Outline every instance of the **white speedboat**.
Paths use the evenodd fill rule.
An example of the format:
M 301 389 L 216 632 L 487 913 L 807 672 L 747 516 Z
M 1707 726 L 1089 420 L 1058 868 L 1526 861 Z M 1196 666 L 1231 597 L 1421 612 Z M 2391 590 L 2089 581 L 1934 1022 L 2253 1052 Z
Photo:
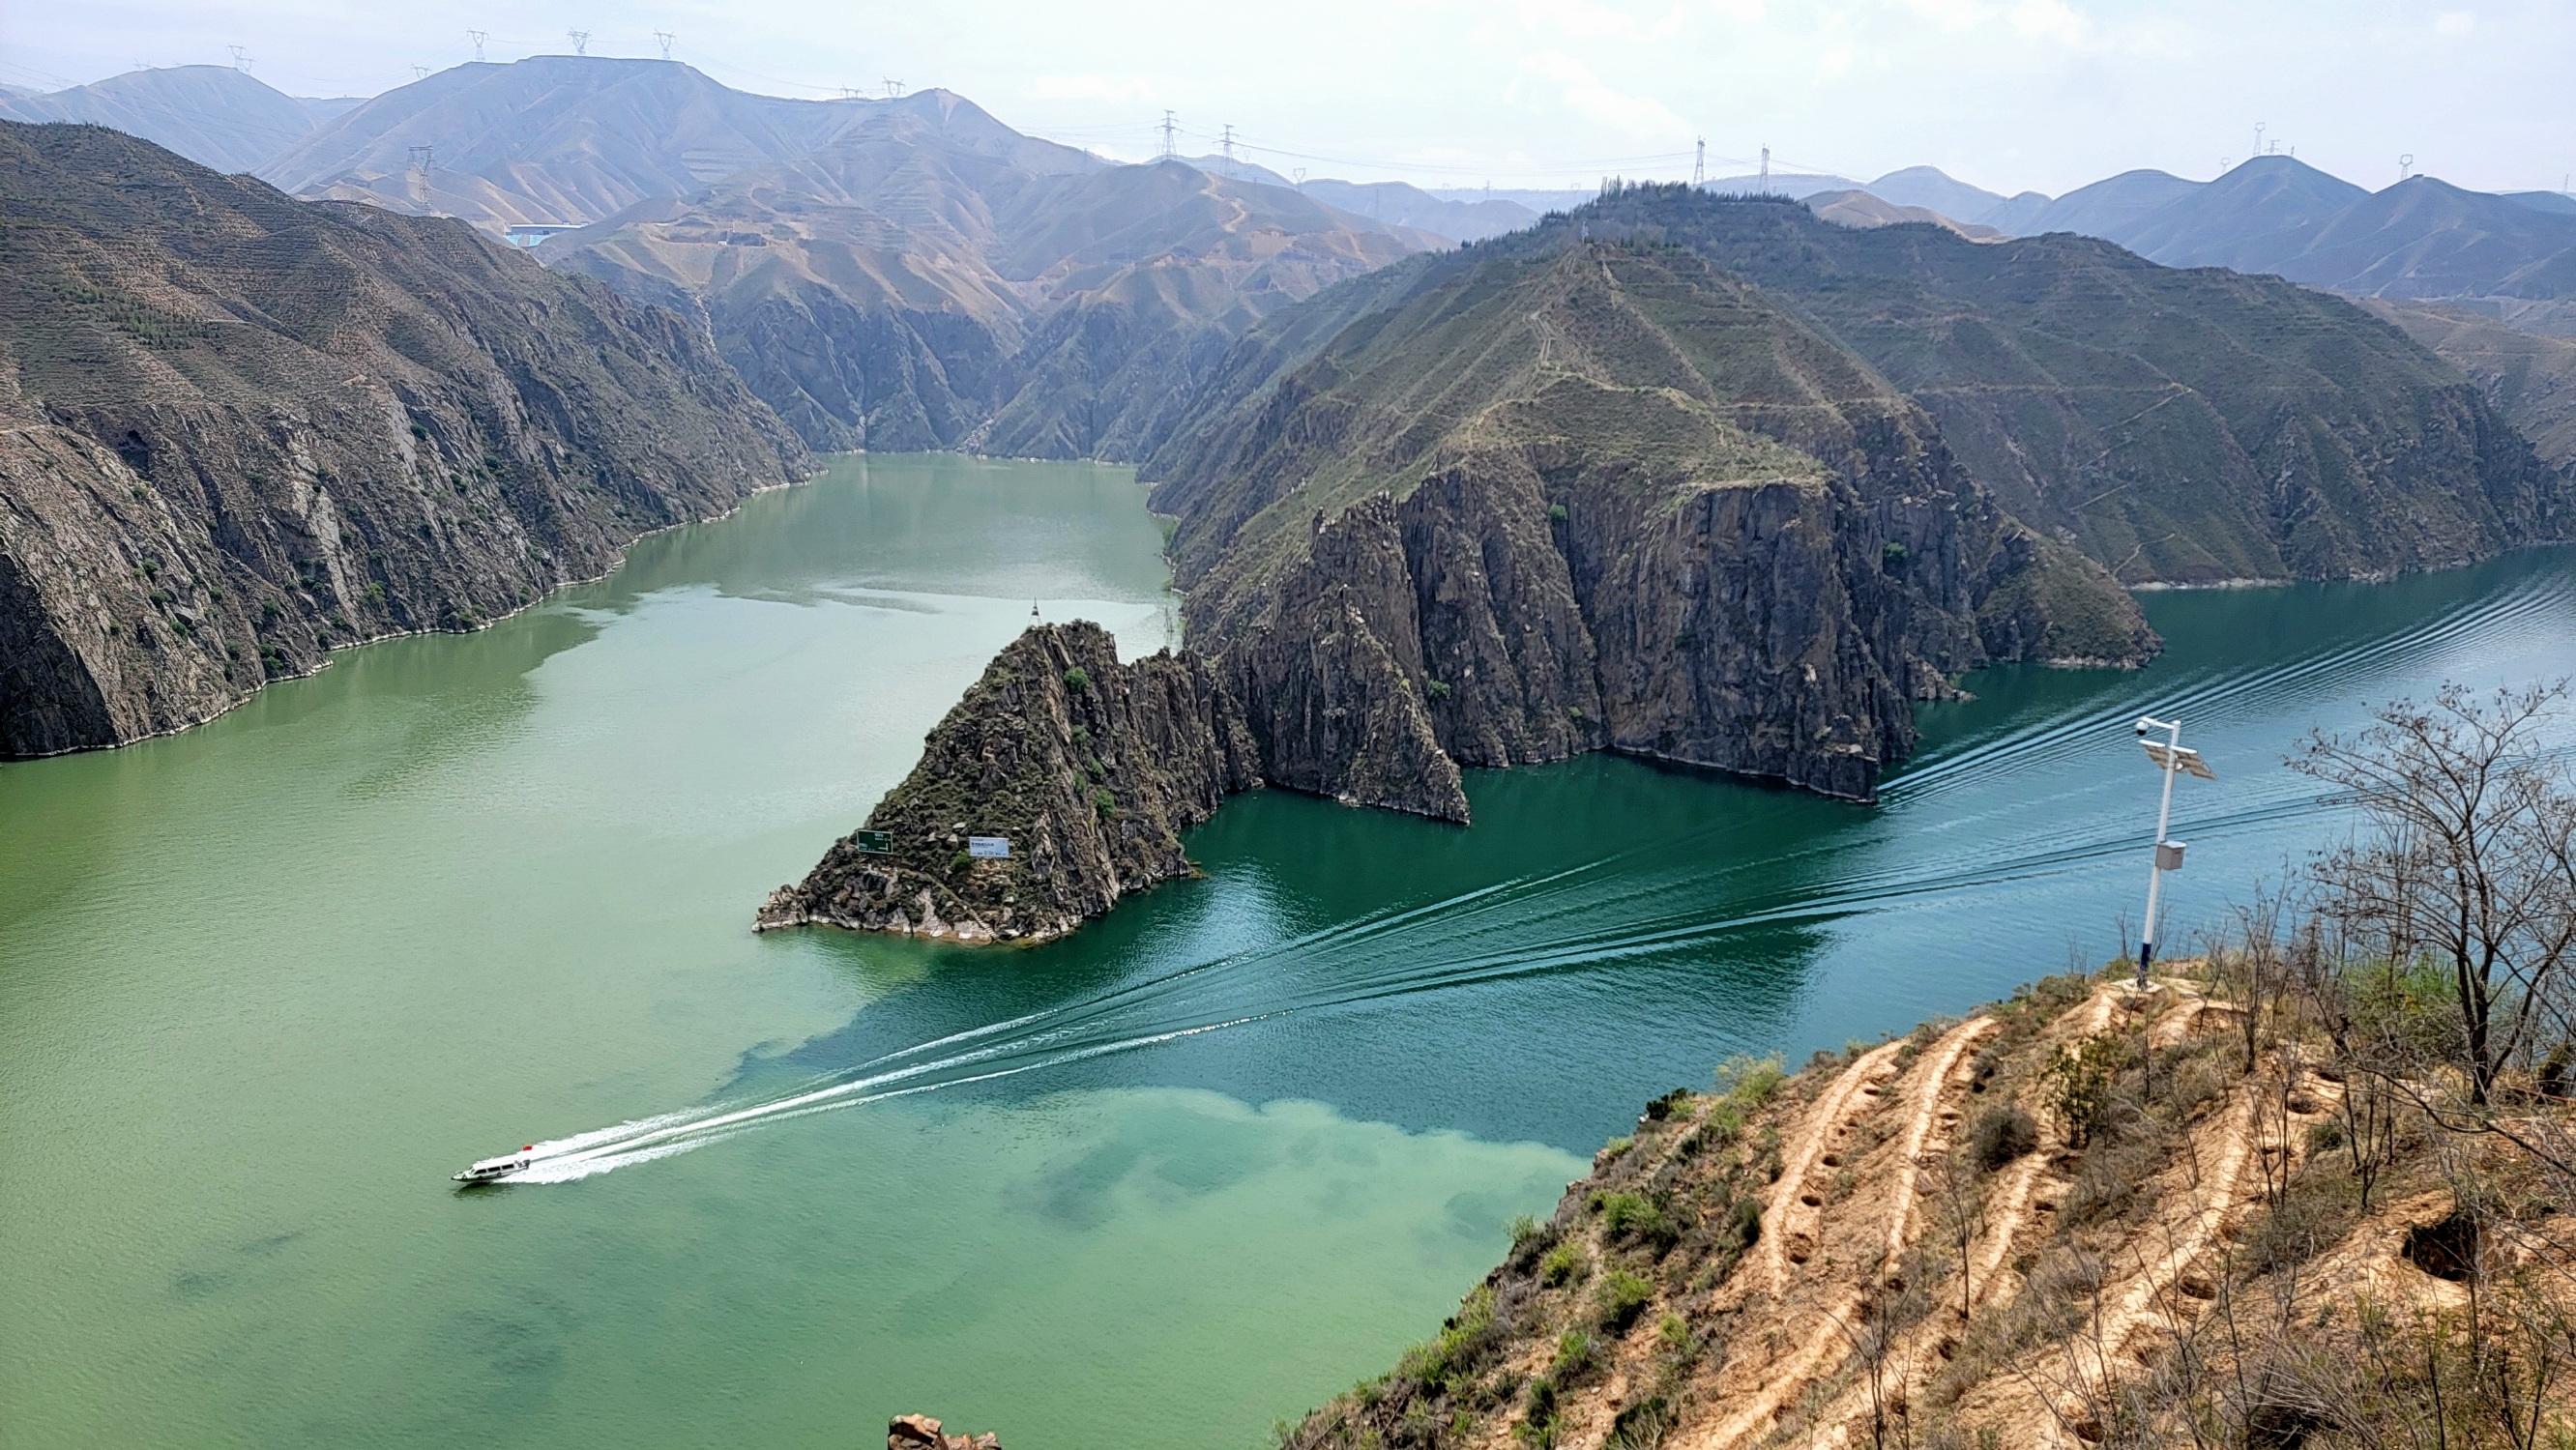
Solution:
M 468 1168 L 453 1175 L 453 1181 L 470 1184 L 494 1181 L 528 1168 L 533 1160 L 533 1144 L 524 1146 L 518 1153 L 479 1160 L 471 1164 Z

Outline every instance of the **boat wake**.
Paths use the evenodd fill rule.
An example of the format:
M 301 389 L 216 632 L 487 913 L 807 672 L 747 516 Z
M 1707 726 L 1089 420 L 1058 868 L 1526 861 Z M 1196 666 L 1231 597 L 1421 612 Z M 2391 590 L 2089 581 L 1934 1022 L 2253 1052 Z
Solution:
M 1709 952 L 1737 933 L 1783 925 L 1820 925 L 1859 913 L 1900 907 L 1910 899 L 2048 877 L 2133 849 L 2135 839 L 2070 832 L 2033 836 L 2017 851 L 1953 870 L 1891 868 L 1812 875 L 1791 890 L 1759 885 L 1831 860 L 1830 852 L 1686 871 L 1642 869 L 1631 853 L 1380 913 L 1159 973 L 1047 1009 L 914 1043 L 759 1098 L 712 1103 L 536 1145 L 532 1166 L 505 1182 L 564 1183 L 670 1156 L 801 1116 L 1033 1073 L 1268 1020 L 1559 973 L 1587 972 L 1627 960 Z M 2203 839 L 2258 829 L 2306 806 L 2289 799 L 2194 823 Z M 1732 908 L 1712 912 L 1712 897 Z
M 1730 938 L 1761 930 L 1816 928 L 1871 912 L 1922 910 L 1927 898 L 1951 897 L 1963 912 L 1990 913 L 2027 888 L 2139 849 L 2146 829 L 2119 810 L 2035 811 L 2034 798 L 2120 789 L 2134 749 L 2125 726 L 2148 702 L 2224 734 L 2333 695 L 2349 700 L 2356 680 L 2393 679 L 2433 660 L 2559 628 L 2576 599 L 2563 577 L 2528 581 L 2385 635 L 2358 638 L 2293 660 L 2159 677 L 2152 701 L 2126 687 L 1983 737 L 1952 742 L 1890 779 L 1879 810 L 1851 831 L 1820 832 L 1795 850 L 1727 851 L 1728 819 L 1568 867 L 1382 910 L 1157 970 L 1074 1000 L 889 1050 L 764 1095 L 722 1100 L 536 1145 L 532 1166 L 504 1181 L 560 1184 L 685 1152 L 801 1116 L 1021 1076 L 1276 1019 L 1649 960 L 1703 961 L 1723 956 Z M 2289 852 L 2320 805 L 2311 783 L 2278 767 L 2278 754 L 2229 766 L 2224 810 L 2192 812 L 2190 838 L 2205 845 L 2277 837 Z M 2264 727 L 2265 752 L 2286 745 Z

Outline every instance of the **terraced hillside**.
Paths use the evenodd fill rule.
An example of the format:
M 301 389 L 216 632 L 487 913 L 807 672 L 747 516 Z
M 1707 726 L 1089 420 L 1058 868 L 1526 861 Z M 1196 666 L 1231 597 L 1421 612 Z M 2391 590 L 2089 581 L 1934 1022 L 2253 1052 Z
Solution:
M 210 718 L 270 680 L 315 670 L 332 648 L 393 633 L 477 627 L 568 581 L 602 574 L 640 533 L 725 512 L 752 490 L 792 482 L 808 465 L 804 448 L 687 324 L 581 277 L 552 273 L 455 222 L 396 216 L 367 206 L 298 202 L 254 179 L 222 176 L 104 127 L 0 125 L 0 749 L 6 756 L 118 744 Z
M 2521 1445 L 2568 1433 L 2570 1398 L 2549 1346 L 2571 1303 L 2545 1163 L 2503 1138 L 2452 1139 L 2360 1084 L 2327 1036 L 2287 1013 L 2239 964 L 2190 962 L 2139 992 L 2114 979 L 2056 978 L 1960 1021 L 1817 1061 L 1788 1079 L 1766 1063 L 1722 1071 L 1719 1092 L 1675 1090 L 1603 1150 L 1546 1221 L 1520 1224 L 1510 1253 L 1431 1340 L 1282 1434 L 1283 1447 L 1683 1447 L 1852 1446 Z M 2516 1110 L 2526 1141 L 2561 1142 L 2546 1104 Z M 2479 1381 L 2501 1355 L 2524 1378 Z

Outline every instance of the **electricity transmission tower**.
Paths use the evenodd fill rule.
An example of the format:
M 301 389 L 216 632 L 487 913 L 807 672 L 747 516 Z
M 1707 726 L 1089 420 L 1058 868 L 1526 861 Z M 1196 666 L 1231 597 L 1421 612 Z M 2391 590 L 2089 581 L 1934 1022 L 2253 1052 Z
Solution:
M 488 31 L 469 29 L 467 33 L 474 49 L 474 58 L 477 63 L 483 63 L 485 59 L 485 43 L 488 38 Z
M 1758 190 L 1767 195 L 1769 191 L 1768 180 L 1770 172 L 1770 148 L 1766 145 L 1761 148 L 1760 157 L 1760 168 Z
M 431 68 L 425 65 L 414 64 L 410 67 L 415 73 L 416 81 L 425 80 L 431 73 Z
M 227 47 L 233 58 L 234 68 L 246 74 L 254 61 L 248 54 L 245 47 L 238 45 L 231 45 Z
M 677 35 L 673 33 L 656 30 L 653 34 L 660 47 L 662 59 L 667 62 L 671 59 L 672 47 Z
M 434 164 L 434 147 L 429 145 L 413 145 L 408 148 L 413 195 L 416 202 L 426 208 L 429 198 L 429 174 Z
M 1231 124 L 1226 124 L 1223 129 L 1221 148 L 1225 173 L 1230 179 L 1236 176 L 1233 134 L 1234 129 Z
M 579 30 L 567 30 L 567 36 L 574 44 L 576 56 L 586 56 L 586 44 L 591 37 L 591 32 Z
M 1706 180 L 1705 169 L 1705 138 L 1700 138 L 1696 141 L 1694 166 L 1691 179 L 1691 183 L 1694 188 L 1704 185 Z
M 899 98 L 904 92 L 904 83 L 896 79 L 887 78 L 882 81 L 885 94 L 888 99 Z
M 1161 156 L 1166 159 L 1176 158 L 1174 113 L 1166 108 L 1160 127 L 1162 134 L 1162 143 Z

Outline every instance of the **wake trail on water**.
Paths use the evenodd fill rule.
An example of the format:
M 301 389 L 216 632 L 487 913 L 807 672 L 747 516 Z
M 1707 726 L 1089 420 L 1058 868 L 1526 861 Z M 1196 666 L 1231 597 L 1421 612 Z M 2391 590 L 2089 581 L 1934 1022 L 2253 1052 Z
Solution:
M 1804 854 L 1630 875 L 1637 849 L 1420 903 L 1404 904 L 1147 975 L 1064 1004 L 924 1039 L 756 1098 L 712 1103 L 538 1144 L 532 1167 L 508 1181 L 537 1184 L 570 1182 L 684 1152 L 793 1118 L 1024 1075 L 1277 1019 L 1711 948 L 1748 929 L 1824 923 L 1934 895 L 2038 879 L 2134 849 L 2134 833 L 2109 836 L 2079 827 L 2029 834 L 2011 850 L 1945 868 L 1925 866 L 1918 852 L 1882 853 L 1892 864 L 1815 873 L 1788 886 L 1763 886 Z M 2312 806 L 2310 797 L 2285 797 L 2194 821 L 2202 837 L 2223 837 L 2269 826 Z
M 2465 602 L 2398 631 L 2353 640 L 2289 660 L 2158 681 L 2154 691 L 2061 710 L 1954 749 L 1894 777 L 1881 793 L 1888 803 L 1929 800 L 2010 775 L 2051 768 L 2081 754 L 2102 749 L 2102 741 L 2145 709 L 2194 720 L 2234 718 L 2246 701 L 2306 695 L 2330 679 L 2348 688 L 2354 675 L 2387 675 L 2476 638 L 2502 643 L 2519 641 L 2535 628 L 2559 623 L 2576 597 L 2567 578 L 2531 579 L 2491 596 Z
M 760 1096 L 710 1103 L 537 1144 L 532 1167 L 506 1181 L 561 1184 L 689 1151 L 798 1117 L 1035 1073 L 1276 1019 L 1710 949 L 1745 931 L 1819 925 L 1872 911 L 1903 910 L 1922 898 L 2036 882 L 2139 849 L 2141 831 L 2106 832 L 2098 816 L 2033 827 L 2012 795 L 2015 779 L 2104 749 L 2103 736 L 2126 726 L 2145 702 L 2133 695 L 2067 708 L 1955 746 L 1890 781 L 1881 798 L 1889 816 L 1914 828 L 1857 843 L 1840 832 L 1745 859 L 1669 864 L 1736 827 L 1728 820 L 1554 870 L 1377 910 L 1141 975 L 1070 1002 L 929 1037 Z M 2158 680 L 2154 708 L 2223 727 L 2255 700 L 2293 698 L 2391 672 L 2472 640 L 2505 644 L 2562 624 L 2576 592 L 2565 578 L 2545 578 L 2455 607 L 2398 632 L 2344 642 L 2292 660 Z M 2320 806 L 2305 782 L 2247 764 L 2226 811 L 2192 815 L 2194 839 L 2223 840 L 2264 832 Z M 1999 819 L 2016 833 L 2003 848 L 1943 855 L 1939 840 Z M 1926 819 L 1928 807 L 1968 791 L 1994 795 L 1995 805 Z

